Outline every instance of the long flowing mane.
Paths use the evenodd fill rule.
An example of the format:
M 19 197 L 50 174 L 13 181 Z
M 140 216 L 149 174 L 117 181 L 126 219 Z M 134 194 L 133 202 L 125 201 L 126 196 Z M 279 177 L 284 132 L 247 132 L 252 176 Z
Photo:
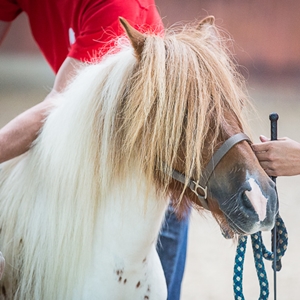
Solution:
M 215 27 L 208 27 L 200 30 L 194 26 L 187 26 L 177 32 L 173 30 L 166 33 L 164 38 L 156 36 L 149 36 L 146 40 L 140 63 L 135 66 L 128 82 L 123 99 L 116 108 L 117 123 L 109 138 L 113 145 L 109 148 L 116 150 L 110 154 L 113 164 L 117 163 L 118 172 L 126 174 L 132 155 L 145 172 L 149 183 L 160 181 L 157 187 L 165 191 L 170 179 L 168 172 L 178 164 L 178 152 L 184 152 L 185 166 L 183 172 L 189 177 L 200 178 L 204 161 L 203 151 L 204 147 L 209 148 L 207 152 L 210 156 L 215 149 L 220 133 L 220 128 L 226 128 L 225 112 L 231 112 L 242 127 L 247 127 L 242 108 L 249 103 L 244 92 L 243 80 L 235 68 L 226 46 L 226 41 L 221 38 Z M 204 144 L 210 134 L 210 144 Z M 165 173 L 156 172 L 169 168 Z M 108 161 L 105 156 L 104 161 Z
M 147 36 L 141 60 L 137 60 L 128 42 L 121 43 L 119 52 L 106 57 L 99 63 L 89 65 L 79 72 L 67 89 L 57 100 L 57 105 L 49 115 L 40 134 L 30 151 L 21 157 L 2 165 L 0 202 L 1 220 L 3 252 L 8 253 L 5 248 L 14 250 L 7 259 L 23 277 L 16 298 L 21 299 L 42 299 L 46 291 L 53 291 L 52 299 L 69 299 L 69 294 L 83 277 L 93 251 L 93 232 L 99 207 L 106 206 L 105 200 L 112 189 L 117 189 L 120 182 L 135 170 L 140 173 L 141 181 L 150 193 L 154 186 L 159 199 L 165 199 L 170 179 L 166 172 L 160 172 L 166 168 L 175 168 L 178 163 L 178 152 L 183 152 L 185 157 L 184 171 L 187 175 L 199 177 L 203 168 L 202 154 L 208 134 L 211 153 L 218 142 L 219 129 L 225 122 L 224 109 L 232 112 L 242 124 L 242 106 L 247 100 L 243 91 L 243 85 L 215 29 L 199 30 L 186 26 L 181 32 L 165 32 L 164 37 L 151 35 Z M 49 263 L 49 256 L 54 262 L 60 259 L 61 265 Z M 18 186 L 17 192 L 12 186 Z M 16 211 L 11 207 L 20 207 Z M 28 232 L 23 228 L 32 228 Z
M 144 170 L 149 182 L 156 181 L 157 174 L 156 170 L 162 170 L 167 166 L 174 167 L 179 149 L 184 146 L 185 160 L 185 174 L 192 175 L 199 179 L 203 166 L 203 148 L 209 146 L 212 153 L 220 133 L 219 129 L 226 123 L 224 112 L 229 111 L 235 115 L 238 123 L 243 124 L 242 108 L 247 102 L 247 98 L 244 93 L 243 82 L 229 56 L 225 44 L 215 31 L 210 28 L 200 31 L 194 27 L 185 27 L 179 32 L 167 32 L 164 38 L 157 36 L 147 36 L 141 60 L 133 66 L 132 73 L 127 77 L 119 88 L 119 99 L 109 99 L 117 105 L 113 107 L 114 112 L 108 124 L 114 124 L 105 141 L 113 151 L 109 153 L 110 158 L 103 156 L 103 162 L 113 162 L 109 169 L 114 170 L 119 174 L 125 174 L 130 165 L 133 156 L 140 166 Z M 169 175 L 163 177 L 161 182 L 163 190 L 169 183 Z M 209 145 L 204 145 L 209 133 L 211 136 Z M 109 91 L 110 82 L 106 81 L 105 85 Z M 184 139 L 185 145 L 181 145 Z M 106 111 L 102 113 L 107 115 Z

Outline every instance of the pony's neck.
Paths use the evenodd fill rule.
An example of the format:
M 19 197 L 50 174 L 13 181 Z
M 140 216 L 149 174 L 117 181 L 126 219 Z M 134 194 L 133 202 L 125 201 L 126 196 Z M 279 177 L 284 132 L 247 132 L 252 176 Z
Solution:
M 147 289 L 151 285 L 152 292 L 158 297 L 154 299 L 164 299 L 165 292 L 165 288 L 162 268 L 156 250 L 157 238 L 164 216 L 168 203 L 167 199 L 158 199 L 158 195 L 153 191 L 145 190 L 146 188 L 140 174 L 134 171 L 122 180 L 116 180 L 108 195 L 101 202 L 98 213 L 97 222 L 95 229 L 93 256 L 88 272 L 83 292 L 84 299 L 88 299 L 94 295 L 101 295 L 100 299 L 139 299 L 139 292 L 142 299 L 147 294 Z M 105 285 L 99 286 L 99 282 L 105 282 Z M 140 291 L 137 288 L 141 286 Z
M 140 245 L 142 249 L 149 248 L 150 244 L 155 243 L 168 203 L 168 199 L 158 199 L 161 197 L 154 188 L 150 189 L 148 185 L 145 184 L 145 180 L 141 172 L 136 172 L 136 170 L 132 170 L 132 173 L 126 174 L 126 178 L 120 178 L 111 182 L 111 186 L 106 195 L 104 194 L 99 207 L 98 218 L 98 222 L 97 226 L 101 233 L 101 239 L 107 238 L 109 243 L 120 246 L 124 243 L 123 252 L 128 248 L 132 255 L 136 256 L 138 253 L 132 253 L 132 246 L 126 242 L 130 240 L 136 245 Z M 103 226 L 105 226 L 106 236 L 103 235 Z M 110 239 L 113 235 L 118 239 Z M 110 232 L 107 231 L 108 227 Z

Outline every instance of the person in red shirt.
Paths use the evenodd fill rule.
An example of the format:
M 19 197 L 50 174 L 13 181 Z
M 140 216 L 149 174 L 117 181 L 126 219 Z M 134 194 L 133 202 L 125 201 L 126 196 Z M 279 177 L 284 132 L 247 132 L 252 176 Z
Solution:
M 45 115 L 57 93 L 61 92 L 74 72 L 85 62 L 101 59 L 104 54 L 113 47 L 115 38 L 124 33 L 119 23 L 119 16 L 123 17 L 133 26 L 140 31 L 159 34 L 163 33 L 163 24 L 155 5 L 154 0 L 45 0 L 0 0 L 0 45 L 3 40 L 12 22 L 20 13 L 25 12 L 28 16 L 32 34 L 46 60 L 56 74 L 54 85 L 51 91 L 43 101 L 18 116 L 0 130 L 0 163 L 13 158 L 27 151 L 41 128 Z M 182 222 L 176 219 L 174 212 L 170 206 L 167 214 L 165 223 L 159 239 L 158 252 L 161 259 L 168 287 L 168 299 L 175 300 L 180 298 L 180 288 L 184 270 L 187 242 L 188 216 Z
M 28 149 L 40 128 L 47 109 L 51 103 L 51 98 L 65 87 L 69 77 L 81 62 L 90 61 L 105 54 L 113 45 L 111 41 L 123 32 L 118 20 L 119 15 L 124 17 L 136 28 L 142 31 L 162 32 L 163 25 L 153 0 L 133 0 L 129 1 L 117 0 L 84 0 L 80 1 L 68 0 L 60 1 L 46 0 L 42 1 L 36 0 L 0 0 L 0 42 L 2 41 L 11 23 L 21 12 L 25 12 L 28 16 L 33 37 L 56 75 L 53 89 L 44 101 L 20 115 L 0 130 L 0 163 L 23 153 Z

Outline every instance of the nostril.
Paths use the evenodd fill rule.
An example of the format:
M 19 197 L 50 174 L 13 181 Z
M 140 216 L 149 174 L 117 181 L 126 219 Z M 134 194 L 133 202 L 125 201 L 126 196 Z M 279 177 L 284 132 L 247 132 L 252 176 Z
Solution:
M 243 191 L 241 194 L 241 204 L 242 204 L 244 208 L 253 210 L 254 209 L 247 195 L 246 196 L 246 191 Z

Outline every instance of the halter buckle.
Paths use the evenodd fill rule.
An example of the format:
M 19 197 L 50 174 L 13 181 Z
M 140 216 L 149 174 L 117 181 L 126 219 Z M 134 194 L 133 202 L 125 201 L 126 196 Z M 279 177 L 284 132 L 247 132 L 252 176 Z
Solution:
M 197 196 L 200 200 L 200 198 L 206 200 L 207 198 L 207 186 L 203 187 L 197 182 L 193 180 L 191 180 L 191 183 L 194 184 L 194 187 L 190 189 L 197 195 Z M 199 189 L 205 194 L 203 195 L 199 194 L 198 189 Z

